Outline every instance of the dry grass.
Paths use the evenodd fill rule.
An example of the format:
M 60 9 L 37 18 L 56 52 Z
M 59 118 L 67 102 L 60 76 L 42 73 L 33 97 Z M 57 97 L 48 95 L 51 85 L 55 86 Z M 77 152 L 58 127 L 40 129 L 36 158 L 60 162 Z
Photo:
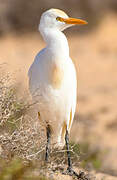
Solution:
M 12 83 L 11 85 L 10 79 L 11 77 L 7 75 L 3 76 L 1 76 L 0 81 L 0 143 L 1 147 L 3 150 L 1 154 L 2 154 L 2 156 L 6 158 L 16 156 L 28 159 L 33 159 L 38 158 L 39 154 L 44 150 L 45 144 L 41 145 L 43 141 L 42 130 L 38 121 L 33 119 L 32 119 L 30 115 L 26 114 L 27 109 L 31 108 L 32 104 L 28 104 L 28 102 L 24 103 L 23 99 L 18 99 L 16 95 L 16 90 L 13 85 Z

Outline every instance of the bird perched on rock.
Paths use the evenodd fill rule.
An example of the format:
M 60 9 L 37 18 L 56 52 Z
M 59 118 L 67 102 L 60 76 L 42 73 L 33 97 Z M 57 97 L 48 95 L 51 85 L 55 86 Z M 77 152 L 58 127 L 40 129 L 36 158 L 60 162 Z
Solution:
M 39 30 L 43 38 L 46 43 L 46 47 L 39 52 L 35 58 L 29 70 L 29 88 L 32 95 L 33 100 L 37 102 L 37 108 L 40 121 L 44 121 L 45 123 L 47 134 L 47 140 L 45 160 L 48 160 L 50 140 L 55 146 L 59 147 L 63 147 L 66 141 L 68 160 L 68 171 L 73 173 L 72 166 L 70 157 L 69 144 L 69 135 L 74 116 L 75 112 L 76 105 L 77 89 L 77 84 L 76 73 L 74 65 L 69 55 L 69 49 L 68 42 L 66 37 L 62 31 L 67 28 L 76 25 L 87 24 L 87 22 L 83 20 L 68 17 L 66 13 L 61 10 L 57 9 L 50 9 L 43 13 L 41 17 L 39 26 Z

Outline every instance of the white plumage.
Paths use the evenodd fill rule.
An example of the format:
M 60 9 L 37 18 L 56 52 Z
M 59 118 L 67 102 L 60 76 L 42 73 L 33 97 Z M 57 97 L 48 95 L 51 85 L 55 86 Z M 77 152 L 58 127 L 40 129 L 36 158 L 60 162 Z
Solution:
M 65 143 L 65 137 L 66 129 L 69 133 L 70 131 L 73 120 L 76 106 L 77 86 L 76 73 L 74 65 L 69 55 L 69 48 L 67 40 L 65 36 L 62 31 L 67 28 L 75 24 L 85 24 L 87 22 L 79 19 L 69 18 L 63 11 L 56 9 L 50 9 L 42 14 L 39 26 L 39 29 L 42 36 L 46 43 L 46 47 L 39 52 L 35 58 L 35 59 L 29 70 L 29 85 L 30 91 L 32 95 L 33 100 L 37 102 L 37 110 L 40 116 L 39 118 L 42 122 L 43 120 L 47 126 L 49 125 L 51 132 L 52 142 L 57 146 L 63 146 Z

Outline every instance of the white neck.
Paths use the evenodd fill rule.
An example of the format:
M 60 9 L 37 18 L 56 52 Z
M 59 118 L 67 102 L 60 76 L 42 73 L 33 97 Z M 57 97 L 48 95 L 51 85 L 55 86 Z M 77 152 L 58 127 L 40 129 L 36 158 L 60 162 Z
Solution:
M 65 35 L 63 34 L 65 33 L 63 33 L 57 29 L 51 28 L 46 28 L 42 30 L 40 27 L 40 32 L 43 37 L 43 38 L 47 45 L 46 48 L 50 51 L 51 51 L 52 54 L 56 56 L 56 55 L 58 56 L 62 56 L 60 55 L 67 57 L 65 56 L 69 57 L 69 48 L 67 39 Z

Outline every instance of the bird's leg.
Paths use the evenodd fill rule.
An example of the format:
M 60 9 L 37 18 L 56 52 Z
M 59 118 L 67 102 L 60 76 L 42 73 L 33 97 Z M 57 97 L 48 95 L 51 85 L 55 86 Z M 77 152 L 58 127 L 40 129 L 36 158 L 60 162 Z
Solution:
M 51 133 L 50 126 L 48 124 L 46 128 L 47 136 L 47 141 L 46 148 L 45 161 L 47 162 L 48 161 L 49 151 L 50 139 Z
M 67 152 L 68 162 L 68 166 L 67 171 L 69 175 L 73 175 L 77 177 L 78 179 L 81 178 L 84 173 L 82 172 L 79 174 L 76 173 L 72 168 L 72 164 L 70 155 L 69 142 L 69 134 L 67 128 L 66 130 L 65 140 L 66 144 Z
M 72 168 L 72 164 L 70 155 L 69 144 L 69 137 L 68 130 L 66 130 L 65 140 L 66 144 L 67 151 L 68 163 L 68 170 L 69 172 Z

